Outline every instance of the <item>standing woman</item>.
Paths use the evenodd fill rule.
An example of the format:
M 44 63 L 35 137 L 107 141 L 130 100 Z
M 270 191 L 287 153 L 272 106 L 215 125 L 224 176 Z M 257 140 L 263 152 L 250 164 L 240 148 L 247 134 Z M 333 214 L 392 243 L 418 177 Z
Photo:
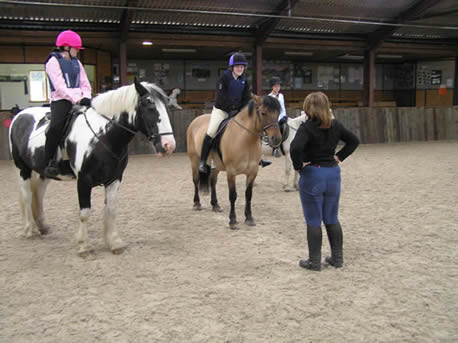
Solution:
M 339 164 L 352 154 L 359 144 L 359 138 L 344 127 L 341 123 L 334 119 L 327 96 L 321 92 L 315 92 L 308 95 L 304 101 L 303 110 L 308 114 L 308 120 L 300 126 L 292 143 L 290 153 L 294 168 L 300 172 L 299 187 L 300 197 L 307 228 L 307 237 L 309 252 L 309 260 L 300 260 L 299 265 L 304 268 L 316 271 L 321 270 L 321 253 L 322 237 L 321 222 L 324 221 L 331 249 L 331 256 L 325 259 L 327 263 L 337 268 L 343 267 L 343 254 L 342 250 L 343 240 L 342 230 L 338 218 L 338 213 L 341 183 L 341 177 Z M 339 139 L 345 143 L 344 147 L 335 153 Z
M 55 178 L 59 172 L 56 160 L 56 153 L 63 134 L 63 130 L 71 109 L 74 104 L 78 104 L 84 106 L 90 106 L 91 102 L 91 86 L 84 69 L 77 57 L 79 50 L 84 49 L 82 46 L 82 41 L 79 35 L 72 31 L 68 30 L 60 33 L 56 40 L 56 47 L 53 52 L 49 55 L 45 63 L 45 70 L 49 79 L 51 88 L 51 119 L 46 137 L 45 152 L 45 165 L 44 176 L 51 178 Z

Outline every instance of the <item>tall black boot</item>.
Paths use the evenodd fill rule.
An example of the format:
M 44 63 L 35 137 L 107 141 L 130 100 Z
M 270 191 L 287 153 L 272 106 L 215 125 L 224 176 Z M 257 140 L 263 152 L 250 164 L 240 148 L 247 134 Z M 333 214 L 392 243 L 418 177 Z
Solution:
M 59 175 L 58 165 L 55 158 L 58 149 L 59 137 L 55 137 L 55 135 L 50 135 L 49 132 L 46 139 L 45 148 L 45 168 L 43 173 L 45 177 L 50 178 L 55 178 Z
M 270 161 L 261 159 L 259 163 L 259 165 L 263 168 L 272 164 L 272 162 Z
M 208 169 L 208 167 L 206 163 L 211 146 L 212 141 L 212 137 L 208 135 L 206 135 L 203 141 L 199 166 L 199 172 L 203 173 L 207 173 Z
M 325 257 L 325 261 L 336 268 L 339 268 L 343 266 L 343 248 L 342 250 L 343 242 L 343 235 L 340 223 L 339 222 L 336 224 L 331 224 L 325 225 L 331 249 L 331 256 Z
M 322 232 L 321 227 L 317 227 L 307 226 L 307 239 L 309 251 L 309 260 L 300 260 L 299 265 L 303 268 L 315 271 L 321 271 L 321 254 L 322 236 Z

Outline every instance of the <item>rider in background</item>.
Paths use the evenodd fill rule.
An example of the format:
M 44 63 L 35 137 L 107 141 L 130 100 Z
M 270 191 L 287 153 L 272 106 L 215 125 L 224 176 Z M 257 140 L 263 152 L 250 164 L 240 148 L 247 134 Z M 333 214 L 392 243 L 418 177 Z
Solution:
M 281 109 L 278 120 L 281 129 L 282 125 L 282 124 L 286 122 L 288 117 L 286 113 L 284 96 L 281 92 L 280 94 L 281 83 L 281 79 L 274 75 L 270 81 L 270 85 L 272 90 L 268 95 L 272 97 L 274 97 L 279 101 Z M 280 157 L 281 155 L 279 148 L 274 148 L 273 151 L 273 155 L 276 157 Z
M 58 168 L 56 160 L 56 153 L 63 134 L 63 130 L 71 109 L 74 104 L 78 104 L 84 106 L 90 106 L 91 102 L 91 86 L 84 68 L 77 57 L 79 50 L 84 49 L 82 46 L 82 41 L 79 35 L 72 31 L 68 30 L 62 32 L 57 36 L 56 43 L 56 48 L 49 55 L 45 63 L 45 70 L 49 79 L 51 88 L 51 101 L 50 105 L 51 113 L 51 119 L 46 137 L 45 152 L 45 165 L 44 176 L 54 178 L 58 175 Z

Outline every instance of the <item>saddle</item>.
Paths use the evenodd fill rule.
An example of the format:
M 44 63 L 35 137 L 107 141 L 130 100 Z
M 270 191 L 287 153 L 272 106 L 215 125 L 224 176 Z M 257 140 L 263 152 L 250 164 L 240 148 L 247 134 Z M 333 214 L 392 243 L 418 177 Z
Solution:
M 64 125 L 62 137 L 59 143 L 59 147 L 63 149 L 65 140 L 70 132 L 72 126 L 74 122 L 78 116 L 84 113 L 83 108 L 83 107 L 78 105 L 74 105 L 70 111 L 70 115 L 68 116 Z M 40 120 L 39 126 L 50 123 L 51 117 L 51 112 L 47 112 L 44 118 Z M 49 129 L 49 125 L 45 130 L 45 135 L 47 135 Z
M 280 131 L 282 135 L 282 141 L 281 139 L 280 149 L 283 155 L 286 155 L 283 146 L 283 142 L 288 138 L 290 129 L 287 123 L 287 120 L 280 125 Z
M 216 134 L 214 138 L 212 139 L 210 149 L 212 151 L 216 151 L 222 162 L 222 153 L 220 149 L 220 145 L 221 139 L 224 133 L 228 123 L 231 118 L 230 116 L 229 118 L 225 119 L 221 122 L 219 126 Z

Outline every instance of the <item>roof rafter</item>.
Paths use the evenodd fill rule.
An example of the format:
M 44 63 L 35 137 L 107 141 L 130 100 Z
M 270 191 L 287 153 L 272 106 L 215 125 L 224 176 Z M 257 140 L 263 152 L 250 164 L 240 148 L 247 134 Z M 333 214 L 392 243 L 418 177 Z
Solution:
M 407 21 L 416 19 L 423 13 L 440 2 L 440 0 L 418 0 L 411 6 L 402 12 L 394 19 L 398 23 L 403 23 Z M 397 29 L 396 27 L 384 27 L 380 29 L 373 32 L 368 35 L 368 41 L 370 49 L 375 49 L 379 47 L 385 38 L 392 35 Z
M 257 29 L 255 34 L 257 43 L 261 45 L 268 37 L 278 24 L 281 18 L 271 18 L 269 19 L 261 19 L 253 25 L 258 28 Z M 297 4 L 298 0 L 283 0 L 271 14 L 274 15 L 279 15 L 288 10 L 288 14 L 290 15 L 290 12 L 295 5 Z

